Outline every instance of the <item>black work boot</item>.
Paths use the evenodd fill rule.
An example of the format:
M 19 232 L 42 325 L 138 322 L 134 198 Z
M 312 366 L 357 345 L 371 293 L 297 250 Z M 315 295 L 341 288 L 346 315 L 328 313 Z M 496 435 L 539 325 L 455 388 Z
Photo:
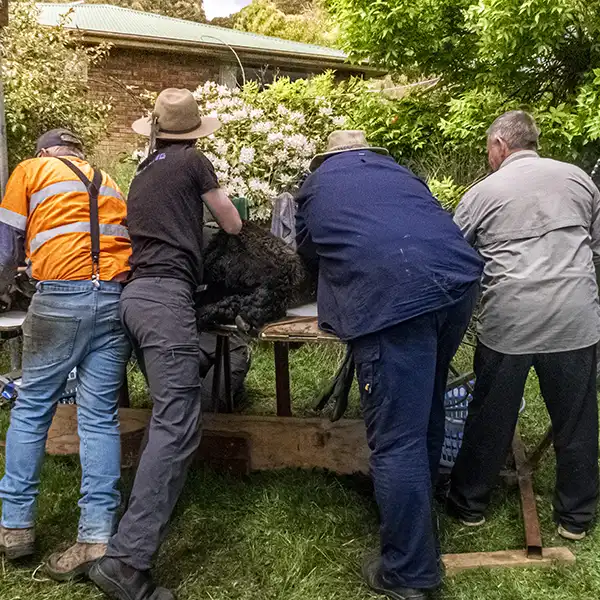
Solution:
M 110 557 L 104 557 L 92 566 L 88 576 L 101 590 L 114 600 L 175 600 L 175 596 L 167 588 L 156 587 L 153 581 L 149 571 L 140 571 L 124 563 L 118 559 Z
M 386 583 L 382 577 L 382 561 L 380 556 L 374 553 L 366 557 L 363 563 L 362 570 L 362 574 L 368 586 L 375 592 L 379 594 L 384 595 L 393 600 L 429 600 L 433 598 L 432 591 L 428 590 L 399 587 L 394 587 Z

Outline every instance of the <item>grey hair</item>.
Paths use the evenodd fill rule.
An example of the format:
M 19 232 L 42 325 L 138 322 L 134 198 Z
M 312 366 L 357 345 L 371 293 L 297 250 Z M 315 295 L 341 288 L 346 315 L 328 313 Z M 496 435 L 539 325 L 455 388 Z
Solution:
M 495 120 L 487 132 L 488 139 L 502 139 L 507 145 L 510 150 L 524 149 L 537 150 L 540 131 L 532 115 L 522 110 L 514 110 L 505 113 Z
M 54 157 L 65 156 L 74 156 L 81 159 L 85 159 L 85 155 L 83 151 L 76 147 L 71 145 L 62 145 L 50 147 L 45 149 L 47 155 Z

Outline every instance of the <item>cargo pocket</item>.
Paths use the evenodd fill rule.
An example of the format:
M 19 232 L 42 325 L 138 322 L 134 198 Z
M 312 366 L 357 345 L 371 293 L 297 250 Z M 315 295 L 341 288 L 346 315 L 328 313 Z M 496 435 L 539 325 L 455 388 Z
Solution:
M 167 348 L 163 366 L 165 376 L 171 388 L 179 391 L 200 388 L 202 381 L 200 370 L 201 362 L 200 354 L 201 354 L 198 344 L 176 344 Z
M 383 398 L 380 387 L 379 374 L 380 348 L 379 340 L 376 338 L 368 341 L 362 341 L 357 344 L 353 344 L 353 350 L 356 367 L 360 393 L 361 406 L 363 410 L 368 407 L 372 408 L 380 404 Z
M 29 312 L 23 324 L 23 369 L 52 367 L 67 361 L 72 355 L 81 319 L 75 317 L 43 315 Z

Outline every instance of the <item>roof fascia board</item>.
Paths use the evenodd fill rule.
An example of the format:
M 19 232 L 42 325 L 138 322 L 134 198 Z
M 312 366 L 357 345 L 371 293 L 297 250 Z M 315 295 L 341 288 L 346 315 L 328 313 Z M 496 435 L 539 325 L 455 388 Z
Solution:
M 154 37 L 150 37 L 102 32 L 96 32 L 81 30 L 84 42 L 95 44 L 107 42 L 118 48 L 134 48 L 172 52 L 181 52 L 198 55 L 213 56 L 217 55 L 231 61 L 231 51 L 226 44 L 207 43 Z M 347 72 L 362 73 L 377 76 L 384 75 L 385 71 L 362 65 L 351 64 L 340 58 L 290 52 L 284 52 L 265 49 L 250 49 L 246 47 L 230 46 L 245 60 L 261 62 L 268 57 L 273 64 L 290 66 L 290 60 L 294 61 L 294 66 L 317 66 L 322 69 L 334 69 Z

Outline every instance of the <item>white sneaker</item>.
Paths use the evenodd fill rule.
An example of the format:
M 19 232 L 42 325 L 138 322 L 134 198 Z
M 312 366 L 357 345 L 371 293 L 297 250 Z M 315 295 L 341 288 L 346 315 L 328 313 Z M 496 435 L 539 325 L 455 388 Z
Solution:
M 477 519 L 473 519 L 469 520 L 465 519 L 459 519 L 460 523 L 465 526 L 468 527 L 478 527 L 482 526 L 486 523 L 486 519 L 482 516 L 481 518 Z
M 559 535 L 563 538 L 572 541 L 579 541 L 583 540 L 586 536 L 586 532 L 575 533 L 568 530 L 562 525 L 559 525 L 557 530 Z

